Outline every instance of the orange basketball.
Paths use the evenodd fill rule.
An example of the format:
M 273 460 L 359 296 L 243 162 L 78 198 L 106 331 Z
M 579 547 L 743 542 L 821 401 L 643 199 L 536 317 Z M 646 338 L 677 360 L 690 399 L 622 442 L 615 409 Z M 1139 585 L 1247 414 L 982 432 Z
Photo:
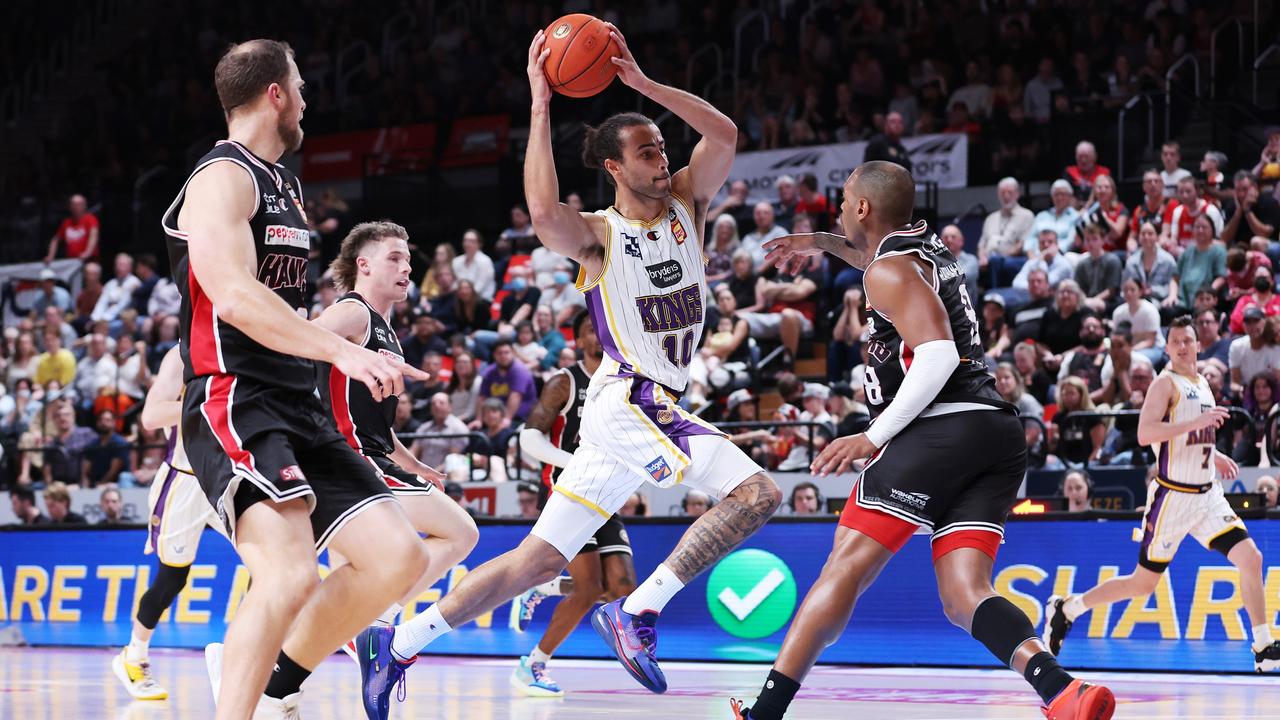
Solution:
M 587 97 L 597 94 L 608 86 L 617 74 L 617 68 L 610 59 L 620 55 L 620 49 L 610 36 L 610 30 L 604 22 L 590 15 L 577 13 L 566 15 L 554 21 L 545 31 L 546 38 L 545 45 L 551 51 L 545 62 L 544 71 L 552 89 L 561 94 L 572 97 Z

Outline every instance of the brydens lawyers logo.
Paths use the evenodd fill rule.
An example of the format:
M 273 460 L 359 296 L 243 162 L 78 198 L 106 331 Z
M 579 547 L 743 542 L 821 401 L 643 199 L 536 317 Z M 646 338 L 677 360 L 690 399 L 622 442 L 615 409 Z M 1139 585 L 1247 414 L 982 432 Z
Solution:
M 645 266 L 652 284 L 659 288 L 667 288 L 678 284 L 683 278 L 682 266 L 675 260 L 670 260 L 666 262 Z
M 265 228 L 264 244 L 269 245 L 284 245 L 306 249 L 310 250 L 311 244 L 309 231 L 305 229 L 279 225 L 270 225 Z

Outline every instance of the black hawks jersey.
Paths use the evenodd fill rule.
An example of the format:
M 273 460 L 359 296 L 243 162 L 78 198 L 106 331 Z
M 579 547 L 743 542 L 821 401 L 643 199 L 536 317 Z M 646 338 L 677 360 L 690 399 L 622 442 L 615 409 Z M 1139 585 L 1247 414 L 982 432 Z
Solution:
M 394 451 L 393 426 L 399 397 L 393 395 L 376 403 L 365 383 L 352 380 L 337 368 L 327 363 L 318 363 L 318 388 L 323 401 L 330 407 L 338 429 L 351 446 L 365 455 L 389 456 Z M 403 351 L 397 336 L 384 317 L 372 308 L 362 296 L 354 292 L 347 292 L 337 302 L 356 303 L 368 311 L 369 319 L 362 347 L 403 362 Z
M 185 383 L 204 376 L 230 375 L 277 387 L 310 392 L 314 385 L 315 369 L 313 361 L 268 349 L 220 318 L 214 303 L 204 292 L 189 265 L 187 234 L 178 228 L 178 218 L 184 202 L 187 185 L 196 174 L 216 162 L 233 162 L 250 175 L 255 189 L 255 208 L 249 219 L 257 258 L 257 278 L 300 314 L 306 317 L 305 286 L 311 241 L 304 210 L 301 186 L 295 175 L 281 165 L 260 159 L 235 141 L 220 141 L 201 159 L 161 220 L 167 237 L 172 277 L 181 291 L 180 332 Z
M 910 227 L 885 236 L 872 263 L 886 257 L 916 255 L 933 268 L 932 282 L 947 311 L 960 363 L 931 405 L 942 403 L 968 402 L 1007 407 L 996 391 L 993 377 L 988 373 L 981 345 L 976 314 L 966 288 L 964 271 L 938 237 L 922 221 Z M 912 348 L 906 345 L 892 321 L 875 310 L 872 297 L 868 296 L 869 328 L 868 360 L 865 372 L 865 392 L 872 416 L 878 416 L 894 398 L 904 379 L 913 357 Z M 898 318 L 905 323 L 911 318 Z
M 559 371 L 567 376 L 570 382 L 569 400 L 554 422 L 549 439 L 554 446 L 569 453 L 576 451 L 579 441 L 581 419 L 591 375 L 587 372 L 583 363 L 580 361 L 570 367 Z M 556 481 L 563 468 L 545 464 L 543 474 L 544 484 L 550 485 Z

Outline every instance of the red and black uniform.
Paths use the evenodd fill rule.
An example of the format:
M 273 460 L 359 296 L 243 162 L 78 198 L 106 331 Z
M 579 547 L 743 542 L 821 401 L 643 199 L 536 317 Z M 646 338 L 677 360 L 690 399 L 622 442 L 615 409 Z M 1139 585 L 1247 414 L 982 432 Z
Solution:
M 1002 536 L 1004 522 L 1026 471 L 1026 439 L 1014 408 L 1000 397 L 985 364 L 975 311 L 966 293 L 964 272 L 954 257 L 924 222 L 886 236 L 873 260 L 906 255 L 922 260 L 934 289 L 946 309 L 960 362 L 930 405 L 871 458 L 856 485 L 840 522 L 873 538 L 896 552 L 919 525 L 933 529 L 934 557 L 961 546 L 978 547 L 993 556 Z M 905 343 L 892 320 L 874 308 L 875 296 L 868 295 L 870 339 L 864 386 L 873 419 L 879 416 L 898 393 L 914 358 L 912 348 Z
M 402 468 L 388 457 L 395 451 L 393 425 L 399 397 L 391 396 L 376 402 L 365 383 L 353 381 L 336 367 L 327 363 L 318 363 L 317 386 L 324 404 L 328 407 L 339 431 L 348 444 L 370 460 L 382 475 L 387 486 L 395 493 L 429 494 L 434 487 L 432 483 Z M 343 295 L 337 303 L 355 303 L 368 312 L 368 319 L 362 347 L 401 361 L 405 359 L 397 336 L 384 317 L 373 308 L 361 295 L 353 291 Z
M 198 283 L 187 252 L 187 234 L 178 229 L 177 221 L 185 199 L 186 182 L 161 220 L 168 242 L 172 275 L 181 292 L 181 346 L 185 384 L 182 434 L 195 475 L 229 532 L 234 532 L 235 519 L 252 504 L 264 500 L 279 502 L 305 498 L 312 509 L 311 520 L 319 550 L 347 520 L 369 505 L 392 499 L 375 469 L 344 442 L 315 392 L 316 363 L 266 348 L 219 317 L 217 308 Z M 198 162 L 190 177 L 216 162 L 232 162 L 247 173 L 254 184 L 255 204 L 249 223 L 255 245 L 258 280 L 299 313 L 306 316 L 305 283 L 311 240 L 304 213 L 301 184 L 284 166 L 260 159 L 237 142 L 221 141 Z
M 575 452 L 579 444 L 581 420 L 591 376 L 581 361 L 570 367 L 557 371 L 567 377 L 570 383 L 569 401 L 560 411 L 549 434 L 549 439 L 553 446 L 570 453 Z M 614 513 L 584 545 L 579 552 L 598 552 L 603 556 L 618 554 L 632 555 L 628 534 L 620 517 Z M 539 501 L 545 504 L 547 494 L 564 469 L 545 463 L 542 476 L 545 491 Z

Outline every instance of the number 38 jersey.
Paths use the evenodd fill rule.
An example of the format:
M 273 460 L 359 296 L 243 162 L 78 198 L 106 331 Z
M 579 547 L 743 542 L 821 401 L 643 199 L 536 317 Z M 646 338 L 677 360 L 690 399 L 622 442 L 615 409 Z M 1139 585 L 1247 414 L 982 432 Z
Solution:
M 704 299 L 708 293 L 702 244 L 691 205 L 673 194 L 665 212 L 649 222 L 627 218 L 613 208 L 598 212 L 608 224 L 603 271 L 595 283 L 587 283 L 586 271 L 580 272 L 577 285 L 586 297 L 588 310 L 606 357 L 594 378 L 604 379 L 620 376 L 641 376 L 680 393 L 687 387 L 688 367 L 702 334 L 704 322 Z
M 886 235 L 871 264 L 887 257 L 913 255 L 923 260 L 932 270 L 930 279 L 947 312 L 961 362 L 923 415 L 966 409 L 965 404 L 976 404 L 1007 409 L 1013 408 L 1001 399 L 995 388 L 994 378 L 988 372 L 980 340 L 977 318 L 966 288 L 964 271 L 950 252 L 923 220 L 912 226 Z M 912 348 L 905 343 L 892 320 L 875 309 L 874 298 L 868 294 L 869 328 L 868 360 L 865 373 L 865 392 L 872 416 L 878 416 L 895 397 L 912 362 Z M 910 316 L 896 318 L 900 322 L 911 322 Z

